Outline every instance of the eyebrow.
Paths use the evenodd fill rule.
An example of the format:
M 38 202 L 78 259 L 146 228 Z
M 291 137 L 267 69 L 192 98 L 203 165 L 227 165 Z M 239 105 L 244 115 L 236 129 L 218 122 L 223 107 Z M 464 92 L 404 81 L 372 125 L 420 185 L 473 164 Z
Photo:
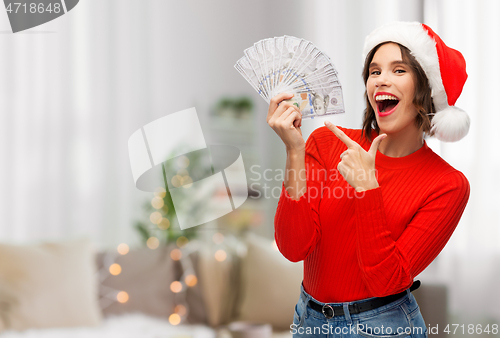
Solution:
M 398 60 L 396 61 L 391 62 L 391 66 L 398 65 L 408 65 L 403 61 Z M 378 67 L 379 65 L 377 63 L 373 62 L 371 62 L 369 66 L 369 68 L 374 67 Z

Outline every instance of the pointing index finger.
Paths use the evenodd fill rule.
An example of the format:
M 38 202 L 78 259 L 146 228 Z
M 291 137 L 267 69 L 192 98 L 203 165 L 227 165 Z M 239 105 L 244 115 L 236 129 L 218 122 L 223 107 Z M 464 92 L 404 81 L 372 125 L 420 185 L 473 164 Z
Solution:
M 346 134 L 335 125 L 328 121 L 325 121 L 325 124 L 329 130 L 330 129 L 349 149 L 353 147 L 358 146 L 358 143 L 349 138 Z

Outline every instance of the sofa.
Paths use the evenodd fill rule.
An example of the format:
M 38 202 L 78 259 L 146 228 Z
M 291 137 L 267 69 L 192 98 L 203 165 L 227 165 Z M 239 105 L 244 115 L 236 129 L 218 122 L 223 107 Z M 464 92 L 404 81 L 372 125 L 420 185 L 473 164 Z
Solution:
M 0 244 L 0 256 L 9 258 L 0 260 L 0 331 L 5 338 L 39 337 L 91 337 L 95 338 L 120 337 L 163 337 L 230 338 L 230 324 L 236 322 L 257 323 L 272 330 L 272 338 L 291 337 L 290 328 L 293 318 L 294 307 L 299 298 L 302 275 L 302 263 L 291 263 L 283 257 L 272 240 L 248 232 L 244 237 L 225 236 L 216 243 L 208 238 L 193 240 L 180 248 L 174 243 L 153 249 L 143 248 L 120 250 L 96 251 L 89 240 L 83 239 L 22 245 Z M 428 325 L 446 322 L 446 288 L 424 284 L 420 289 L 414 292 Z

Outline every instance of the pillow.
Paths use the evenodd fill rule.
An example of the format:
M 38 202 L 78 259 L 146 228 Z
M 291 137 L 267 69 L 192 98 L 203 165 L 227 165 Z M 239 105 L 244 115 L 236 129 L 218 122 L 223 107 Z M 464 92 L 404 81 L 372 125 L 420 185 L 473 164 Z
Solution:
M 287 260 L 277 249 L 272 240 L 251 233 L 246 237 L 247 249 L 247 254 L 242 263 L 241 288 L 241 305 L 237 320 L 267 323 L 271 324 L 275 330 L 288 330 L 293 321 L 294 308 L 300 296 L 300 288 L 303 277 L 303 262 L 293 263 Z
M 95 275 L 94 253 L 90 240 L 82 239 L 56 243 L 45 243 L 30 245 L 20 245 L 0 244 L 0 311 L 0 329 L 24 330 L 31 328 L 65 327 L 74 326 L 94 326 L 100 324 L 101 316 L 97 298 L 97 282 Z
M 216 245 L 208 241 L 200 242 L 198 248 L 198 266 L 200 285 L 202 292 L 204 306 L 206 310 L 208 324 L 214 327 L 229 323 L 234 316 L 237 306 L 238 289 L 240 274 L 240 254 L 245 249 L 243 244 L 234 237 L 229 235 L 224 238 L 223 244 Z M 223 250 L 225 257 L 216 259 L 216 251 Z
M 183 261 L 185 266 L 181 265 L 181 261 L 174 261 L 170 256 L 170 252 L 177 247 L 174 243 L 153 250 L 146 248 L 139 248 L 131 250 L 125 256 L 114 252 L 100 253 L 97 257 L 97 264 L 100 270 L 102 282 L 100 286 L 101 304 L 104 316 L 137 312 L 161 318 L 168 319 L 170 315 L 174 313 L 175 306 L 179 304 L 187 305 L 188 314 L 185 323 L 191 324 L 198 323 L 202 324 L 206 323 L 205 311 L 201 303 L 200 287 L 197 285 L 187 288 L 186 292 L 175 294 L 170 289 L 171 282 L 180 280 L 185 269 L 193 268 L 195 276 L 199 275 L 195 268 L 196 258 L 196 253 L 189 254 L 189 250 L 183 250 Z M 120 264 L 121 273 L 115 276 L 108 273 L 109 266 L 114 263 Z M 125 303 L 116 302 L 116 294 L 120 291 L 126 291 L 129 297 Z

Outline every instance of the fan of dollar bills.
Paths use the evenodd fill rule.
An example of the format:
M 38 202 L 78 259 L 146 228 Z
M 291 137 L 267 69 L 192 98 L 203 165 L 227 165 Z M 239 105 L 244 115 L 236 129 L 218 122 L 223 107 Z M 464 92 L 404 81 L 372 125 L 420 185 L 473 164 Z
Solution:
M 342 88 L 337 76 L 337 72 L 329 57 L 322 52 L 309 41 L 291 36 L 282 36 L 258 41 L 251 47 L 244 50 L 245 56 L 236 62 L 235 67 L 238 71 L 269 104 L 271 97 L 284 92 L 293 93 L 294 97 L 289 100 L 301 110 L 303 119 L 345 112 L 342 94 Z

